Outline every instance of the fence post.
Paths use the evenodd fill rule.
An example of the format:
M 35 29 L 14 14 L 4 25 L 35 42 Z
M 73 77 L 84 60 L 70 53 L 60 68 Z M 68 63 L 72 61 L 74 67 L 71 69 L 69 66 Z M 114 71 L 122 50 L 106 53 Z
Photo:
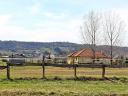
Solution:
M 43 70 L 42 69 L 43 73 L 42 78 L 45 78 L 45 56 L 43 54 L 42 66 L 42 68 Z
M 10 65 L 11 64 L 7 63 L 7 78 L 9 81 L 10 77 Z
M 105 78 L 105 67 L 107 66 L 103 65 L 102 66 L 102 78 Z
M 77 70 L 76 69 L 77 65 L 75 64 L 73 64 L 74 70 L 74 77 L 77 78 L 77 71 L 76 73 Z

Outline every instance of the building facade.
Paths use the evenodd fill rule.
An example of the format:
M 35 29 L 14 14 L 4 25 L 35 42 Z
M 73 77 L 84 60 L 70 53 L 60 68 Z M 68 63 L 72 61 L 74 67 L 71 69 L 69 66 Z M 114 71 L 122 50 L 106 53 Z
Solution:
M 90 49 L 85 49 L 75 52 L 72 53 L 68 55 L 68 59 L 67 60 L 68 64 L 88 64 L 93 63 L 94 60 L 96 62 L 94 63 L 99 63 L 110 64 L 110 56 L 106 55 L 103 51 L 96 51 L 95 54 L 95 60 L 93 59 L 94 55 L 94 52 Z

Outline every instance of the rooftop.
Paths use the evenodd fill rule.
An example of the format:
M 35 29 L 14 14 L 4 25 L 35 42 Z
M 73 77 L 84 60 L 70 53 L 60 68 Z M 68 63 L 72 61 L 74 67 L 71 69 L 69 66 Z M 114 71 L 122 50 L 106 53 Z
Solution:
M 93 53 L 92 49 L 82 49 L 82 50 L 74 52 L 68 55 L 68 57 L 88 57 L 93 58 L 94 55 L 94 51 Z M 110 58 L 110 56 L 109 56 L 102 51 L 96 51 L 95 54 L 96 58 Z

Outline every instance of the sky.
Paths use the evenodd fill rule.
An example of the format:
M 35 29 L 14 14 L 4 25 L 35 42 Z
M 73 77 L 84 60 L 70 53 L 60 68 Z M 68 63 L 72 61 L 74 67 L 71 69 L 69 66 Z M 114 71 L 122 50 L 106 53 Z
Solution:
M 90 12 L 91 10 L 96 11 L 109 11 L 113 10 L 117 12 L 122 18 L 126 23 L 127 26 L 128 24 L 128 0 L 0 0 L 0 40 L 11 40 L 24 41 L 45 42 L 55 42 L 60 41 L 77 43 L 81 43 L 80 32 L 80 26 L 83 21 L 83 16 L 84 16 Z M 125 34 L 126 38 L 128 36 L 128 32 L 126 32 Z M 124 45 L 128 46 L 128 42 L 127 44 L 126 41 Z

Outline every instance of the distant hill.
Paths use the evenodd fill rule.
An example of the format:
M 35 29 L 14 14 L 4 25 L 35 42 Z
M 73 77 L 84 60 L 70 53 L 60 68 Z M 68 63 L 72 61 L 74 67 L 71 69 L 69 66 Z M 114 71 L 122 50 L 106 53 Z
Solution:
M 35 54 L 35 53 L 37 54 L 41 52 L 48 53 L 46 52 L 51 52 L 51 53 L 59 55 L 66 55 L 70 53 L 71 52 L 82 49 L 83 48 L 89 48 L 89 45 L 86 44 L 86 45 L 79 44 L 67 42 L 28 42 L 12 41 L 0 41 L 0 52 L 3 53 L 17 53 L 32 54 L 30 53 Z M 128 47 L 116 47 L 115 45 L 114 50 L 115 50 L 114 53 L 115 55 L 119 54 L 120 55 L 127 55 L 128 53 Z M 102 45 L 98 46 L 97 45 L 97 50 L 102 50 L 107 51 L 105 52 L 109 54 L 110 46 Z
M 81 45 L 79 44 L 72 43 L 66 42 L 27 42 L 13 41 L 0 41 L 0 50 L 29 50 L 27 49 L 32 50 L 39 50 L 43 48 L 51 48 L 51 49 L 56 47 L 69 48 L 75 49 L 79 47 Z
M 66 42 L 28 42 L 12 41 L 0 41 L 0 52 L 3 53 L 8 53 L 6 54 L 13 53 L 17 53 L 32 54 L 30 53 L 34 54 L 39 52 L 43 52 L 47 53 L 50 52 L 54 54 L 61 55 L 66 55 L 73 51 L 80 49 L 81 45 L 82 44 L 78 44 Z

